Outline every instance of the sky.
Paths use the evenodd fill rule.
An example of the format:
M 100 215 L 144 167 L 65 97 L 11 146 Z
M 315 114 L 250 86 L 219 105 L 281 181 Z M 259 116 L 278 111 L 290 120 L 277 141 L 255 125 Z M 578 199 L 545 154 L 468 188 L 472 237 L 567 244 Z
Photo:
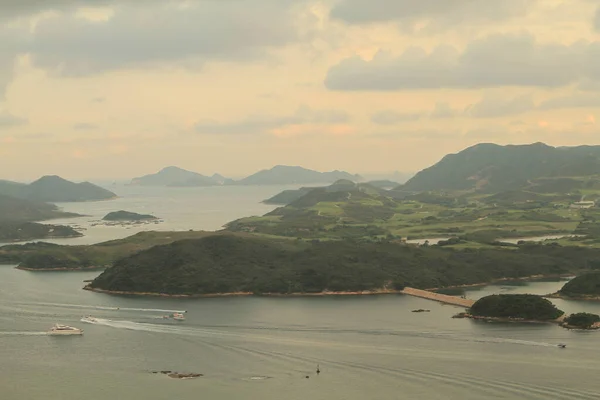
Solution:
M 556 146 L 600 144 L 600 0 L 39 0 L 0 0 L 0 179 L 32 180 L 42 175 L 57 174 L 69 179 L 128 179 L 174 165 L 201 173 L 240 177 L 278 164 L 302 166 L 322 171 L 338 169 L 363 174 L 396 171 L 417 171 L 438 161 L 442 157 L 478 143 L 518 144 L 540 142 Z

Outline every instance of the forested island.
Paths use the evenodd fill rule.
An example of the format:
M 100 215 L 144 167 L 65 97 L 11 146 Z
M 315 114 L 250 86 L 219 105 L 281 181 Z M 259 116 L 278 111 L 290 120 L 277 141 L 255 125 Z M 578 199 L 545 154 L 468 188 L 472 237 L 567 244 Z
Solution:
M 37 239 L 71 238 L 83 236 L 82 234 L 73 228 L 68 226 L 58 225 L 43 224 L 28 222 L 23 223 L 15 222 L 0 222 L 0 242 L 23 241 Z
M 562 326 L 568 329 L 578 329 L 587 330 L 596 329 L 600 329 L 600 316 L 595 314 L 587 313 L 576 313 L 570 315 L 566 317 L 561 325 Z
M 222 234 L 191 240 L 180 240 L 167 245 L 156 246 L 120 259 L 89 285 L 90 289 L 130 293 L 147 293 L 190 296 L 229 293 L 264 294 L 315 294 L 331 292 L 351 292 L 400 290 L 407 286 L 423 289 L 482 283 L 504 278 L 524 278 L 530 276 L 556 276 L 586 269 L 592 260 L 600 257 L 600 250 L 541 246 L 528 246 L 509 252 L 499 249 L 472 249 L 458 250 L 439 247 L 418 247 L 390 242 L 371 243 L 347 240 L 339 241 L 314 242 L 266 239 L 257 237 Z
M 497 294 L 483 297 L 475 302 L 469 310 L 469 316 L 475 319 L 499 320 L 518 321 L 554 321 L 561 317 L 564 313 L 548 300 L 540 296 L 528 294 Z
M 157 220 L 158 218 L 153 215 L 145 214 L 140 214 L 132 212 L 120 210 L 121 211 L 111 212 L 102 218 L 105 221 L 140 221 Z

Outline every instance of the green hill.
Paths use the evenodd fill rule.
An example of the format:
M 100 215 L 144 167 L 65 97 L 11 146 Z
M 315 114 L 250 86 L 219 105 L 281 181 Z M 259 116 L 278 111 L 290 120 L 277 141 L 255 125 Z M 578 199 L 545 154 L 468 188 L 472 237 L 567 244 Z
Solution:
M 600 146 L 554 147 L 539 143 L 527 145 L 514 145 L 502 146 L 494 144 L 479 144 L 455 154 L 450 154 L 434 165 L 419 172 L 404 185 L 402 189 L 416 191 L 447 190 L 476 190 L 491 193 L 522 188 L 530 186 L 538 191 L 546 192 L 550 190 L 560 191 L 577 189 L 581 185 L 576 182 L 564 180 L 549 183 L 556 189 L 550 188 L 542 182 L 531 182 L 540 178 L 557 178 L 591 176 L 600 174 Z
M 469 250 L 455 250 L 436 247 L 417 247 L 388 243 L 371 243 L 346 240 L 315 243 L 289 240 L 276 240 L 257 237 L 221 234 L 210 235 L 200 239 L 183 240 L 162 246 L 156 246 L 117 261 L 90 285 L 94 288 L 115 291 L 178 294 L 208 294 L 238 292 L 265 293 L 319 293 L 325 291 L 356 291 L 407 287 L 428 288 L 487 282 L 501 278 L 515 278 L 539 274 L 543 275 L 558 274 L 574 269 L 585 268 L 589 259 L 600 255 L 600 251 L 593 249 L 546 248 L 546 246 L 533 246 L 513 251 L 491 249 Z M 534 317 L 538 319 L 555 318 L 556 310 L 544 306 L 548 301 L 535 296 L 534 300 L 515 301 L 491 305 L 482 299 L 473 311 L 498 316 Z
M 106 215 L 102 220 L 109 221 L 135 221 L 154 220 L 158 219 L 155 216 L 147 214 L 141 214 L 120 210 L 122 211 L 111 212 Z
M 600 297 L 600 272 L 592 272 L 574 278 L 568 282 L 560 289 L 559 294 L 568 297 Z
M 59 225 L 40 224 L 36 223 L 28 222 L 23 223 L 19 222 L 14 222 L 2 221 L 0 224 L 0 242 L 5 242 L 24 241 L 36 239 L 69 238 L 84 236 L 83 235 L 71 227 Z
M 58 209 L 55 205 L 12 197 L 0 194 L 0 221 L 24 222 L 37 221 L 60 218 L 64 218 L 78 216 L 77 214 L 63 212 Z
M 117 196 L 113 193 L 89 182 L 75 183 L 71 182 L 57 176 L 45 176 L 30 184 L 24 184 L 7 181 L 0 181 L 0 194 L 37 202 L 70 202 L 87 201 L 108 200 Z
M 470 314 L 476 316 L 498 318 L 508 318 L 545 321 L 546 320 L 555 320 L 565 313 L 556 308 L 550 301 L 539 296 L 528 294 L 499 294 L 484 297 L 476 301 L 470 309 Z

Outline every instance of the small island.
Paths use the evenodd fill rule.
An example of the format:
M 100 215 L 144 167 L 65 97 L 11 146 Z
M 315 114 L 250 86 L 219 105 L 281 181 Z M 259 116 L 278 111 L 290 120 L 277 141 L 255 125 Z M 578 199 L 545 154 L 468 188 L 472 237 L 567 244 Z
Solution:
M 600 316 L 595 314 L 587 313 L 576 313 L 572 314 L 565 318 L 561 325 L 565 328 L 570 329 L 576 329 L 587 330 L 600 329 Z
M 549 295 L 546 297 L 576 300 L 600 300 L 600 272 L 590 272 L 576 277 L 565 284 L 558 292 Z
M 109 221 L 113 222 L 118 221 L 126 222 L 139 221 L 143 221 L 158 220 L 158 218 L 152 215 L 146 214 L 140 214 L 128 211 L 120 210 L 121 211 L 112 212 L 106 215 L 102 220 L 105 221 Z
M 545 298 L 536 295 L 526 294 L 498 294 L 484 297 L 476 301 L 470 309 L 468 313 L 463 313 L 461 316 L 478 320 L 494 321 L 517 322 L 559 322 L 559 318 L 564 315 L 564 312 L 558 309 L 555 305 Z

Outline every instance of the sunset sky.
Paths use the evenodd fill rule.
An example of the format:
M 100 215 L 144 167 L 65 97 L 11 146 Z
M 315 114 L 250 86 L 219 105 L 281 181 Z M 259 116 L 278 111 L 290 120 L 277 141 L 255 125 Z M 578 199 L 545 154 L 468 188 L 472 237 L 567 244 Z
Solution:
M 319 170 L 343 169 L 353 173 L 416 171 L 439 160 L 444 155 L 480 142 L 517 143 L 545 142 L 551 145 L 600 144 L 600 0 L 155 0 L 0 0 L 0 179 L 31 180 L 46 174 L 57 174 L 69 179 L 127 179 L 173 165 L 207 174 L 217 173 L 236 177 L 278 164 L 297 165 Z

